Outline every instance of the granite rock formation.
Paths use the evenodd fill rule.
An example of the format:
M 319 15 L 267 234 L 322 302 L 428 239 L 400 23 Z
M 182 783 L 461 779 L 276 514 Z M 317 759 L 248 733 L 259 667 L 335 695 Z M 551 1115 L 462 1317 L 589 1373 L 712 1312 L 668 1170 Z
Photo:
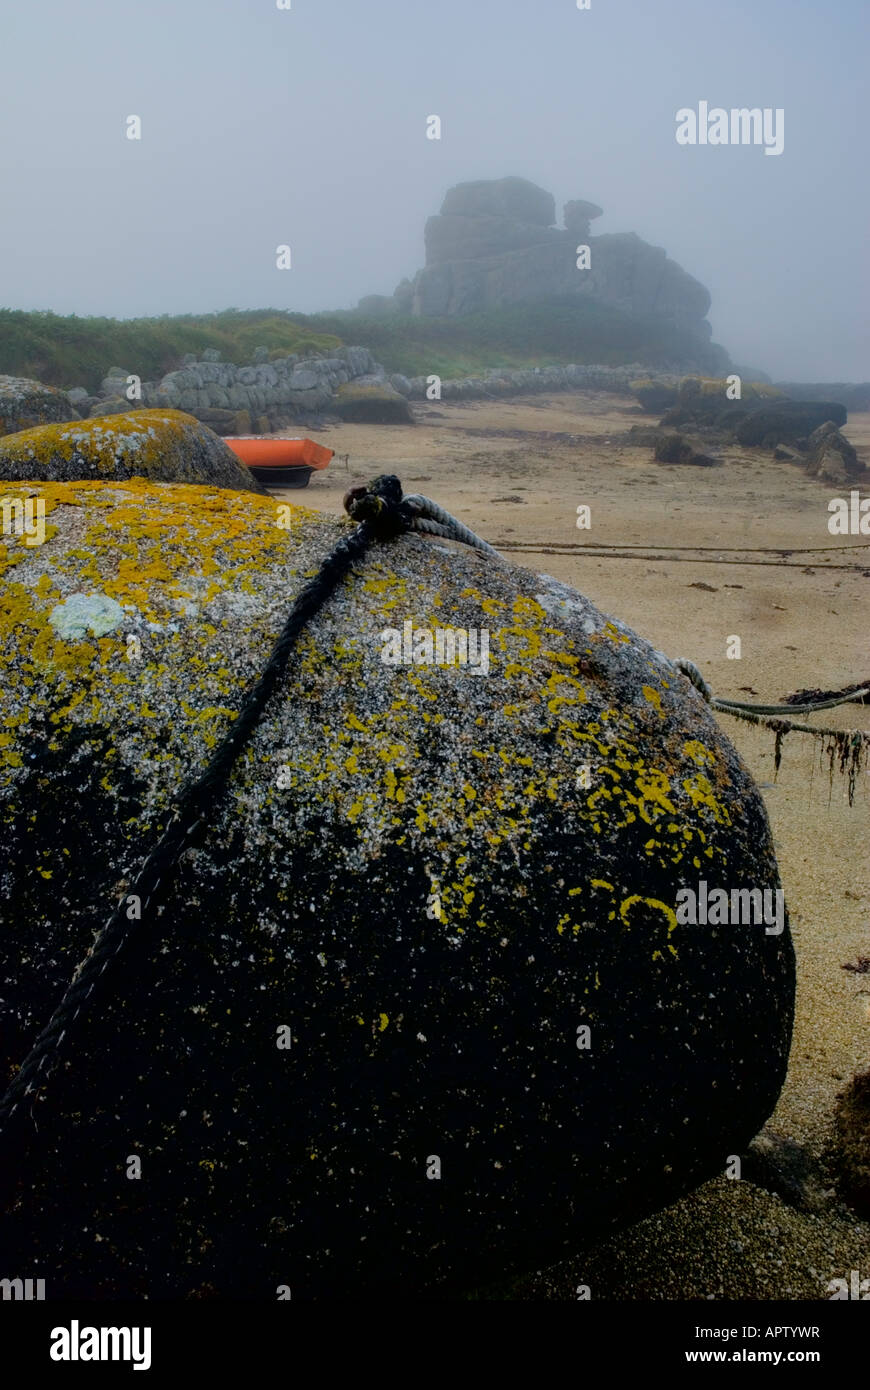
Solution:
M 520 178 L 461 184 L 447 191 L 440 214 L 429 218 L 425 230 L 426 266 L 415 276 L 410 293 L 404 281 L 395 294 L 417 315 L 459 315 L 512 303 L 586 294 L 638 318 L 657 318 L 671 322 L 707 345 L 712 331 L 706 317 L 711 301 L 707 289 L 658 249 L 631 232 L 590 237 L 590 222 L 603 214 L 596 204 L 581 200 L 568 201 L 564 209 L 565 229 L 554 228 L 555 207 L 552 195 Z M 581 271 L 577 268 L 577 243 L 590 246 L 590 267 Z

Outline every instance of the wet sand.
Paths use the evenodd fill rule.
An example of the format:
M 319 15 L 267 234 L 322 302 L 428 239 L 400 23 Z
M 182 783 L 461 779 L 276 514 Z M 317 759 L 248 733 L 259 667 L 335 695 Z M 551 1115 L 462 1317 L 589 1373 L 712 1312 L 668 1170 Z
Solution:
M 345 490 L 385 471 L 398 474 L 406 491 L 429 494 L 490 542 L 539 545 L 543 552 L 510 555 L 518 564 L 566 580 L 672 657 L 691 657 L 717 695 L 769 704 L 803 687 L 838 688 L 869 677 L 870 538 L 829 535 L 827 503 L 850 492 L 809 478 L 795 465 L 773 461 L 769 452 L 731 447 L 719 451 L 721 467 L 702 469 L 657 464 L 650 449 L 626 442 L 630 425 L 655 423 L 627 399 L 581 393 L 480 403 L 417 405 L 415 426 L 333 425 L 315 433 L 337 456 L 305 489 L 275 495 L 336 514 Z M 853 806 L 848 806 L 844 779 L 820 768 L 817 741 L 794 734 L 785 739 L 780 773 L 774 778 L 774 734 L 721 715 L 719 720 L 762 788 L 772 825 L 798 958 L 797 1018 L 787 1083 L 765 1133 L 775 1146 L 786 1143 L 802 1176 L 791 1192 L 777 1182 L 717 1179 L 658 1215 L 563 1264 L 492 1292 L 495 1298 L 575 1299 L 577 1284 L 589 1284 L 593 1298 L 825 1298 L 827 1281 L 855 1269 L 870 1276 L 870 1228 L 836 1198 L 826 1157 L 837 1094 L 856 1071 L 870 1067 L 870 976 L 842 968 L 870 952 L 870 848 L 868 844 L 868 773 L 862 773 Z M 835 728 L 870 727 L 870 709 L 846 705 L 809 719 Z M 870 414 L 853 414 L 843 431 L 870 464 Z M 629 559 L 595 552 L 598 546 L 643 547 Z M 591 506 L 591 530 L 577 530 L 577 506 Z M 741 659 L 726 658 L 726 638 L 741 637 Z M 560 555 L 545 551 L 559 545 L 579 548 Z M 674 545 L 709 550 L 656 551 Z

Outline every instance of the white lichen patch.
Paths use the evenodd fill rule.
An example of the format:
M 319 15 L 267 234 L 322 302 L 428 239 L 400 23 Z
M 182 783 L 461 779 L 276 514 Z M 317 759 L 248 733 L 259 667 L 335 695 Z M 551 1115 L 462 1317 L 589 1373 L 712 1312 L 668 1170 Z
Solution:
M 104 594 L 94 594 L 74 593 L 62 603 L 55 606 L 49 614 L 49 622 L 59 637 L 69 640 L 78 640 L 90 634 L 97 637 L 103 636 L 117 628 L 124 618 L 124 611 L 117 601 Z

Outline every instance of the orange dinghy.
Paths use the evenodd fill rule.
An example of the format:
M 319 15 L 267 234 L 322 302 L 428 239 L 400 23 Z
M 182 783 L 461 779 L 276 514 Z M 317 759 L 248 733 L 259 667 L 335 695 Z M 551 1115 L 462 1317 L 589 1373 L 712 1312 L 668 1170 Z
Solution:
M 273 439 L 253 437 L 225 437 L 224 441 L 248 467 L 257 479 L 268 486 L 299 488 L 307 486 L 313 471 L 325 468 L 334 455 L 333 451 L 307 438 Z

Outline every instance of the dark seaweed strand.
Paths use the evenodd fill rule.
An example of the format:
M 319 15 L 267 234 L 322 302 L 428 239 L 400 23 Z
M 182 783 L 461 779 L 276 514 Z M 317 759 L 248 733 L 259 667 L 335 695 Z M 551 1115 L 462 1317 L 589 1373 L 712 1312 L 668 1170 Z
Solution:
M 136 928 L 124 909 L 131 895 L 137 896 L 146 909 L 163 881 L 173 875 L 184 846 L 224 790 L 239 753 L 244 749 L 285 669 L 292 650 L 302 630 L 326 602 L 354 563 L 363 557 L 373 542 L 391 538 L 411 528 L 412 512 L 402 501 L 401 481 L 393 475 L 381 475 L 366 487 L 352 490 L 345 498 L 345 509 L 359 525 L 350 535 L 341 538 L 316 575 L 299 593 L 263 671 L 247 695 L 237 716 L 199 777 L 185 784 L 173 798 L 171 818 L 162 836 L 78 966 L 63 997 L 21 1065 L 0 1102 L 0 1135 L 5 1131 L 24 1098 L 45 1082 L 56 1064 L 60 1046 L 76 1024 L 111 962 L 124 948 Z

